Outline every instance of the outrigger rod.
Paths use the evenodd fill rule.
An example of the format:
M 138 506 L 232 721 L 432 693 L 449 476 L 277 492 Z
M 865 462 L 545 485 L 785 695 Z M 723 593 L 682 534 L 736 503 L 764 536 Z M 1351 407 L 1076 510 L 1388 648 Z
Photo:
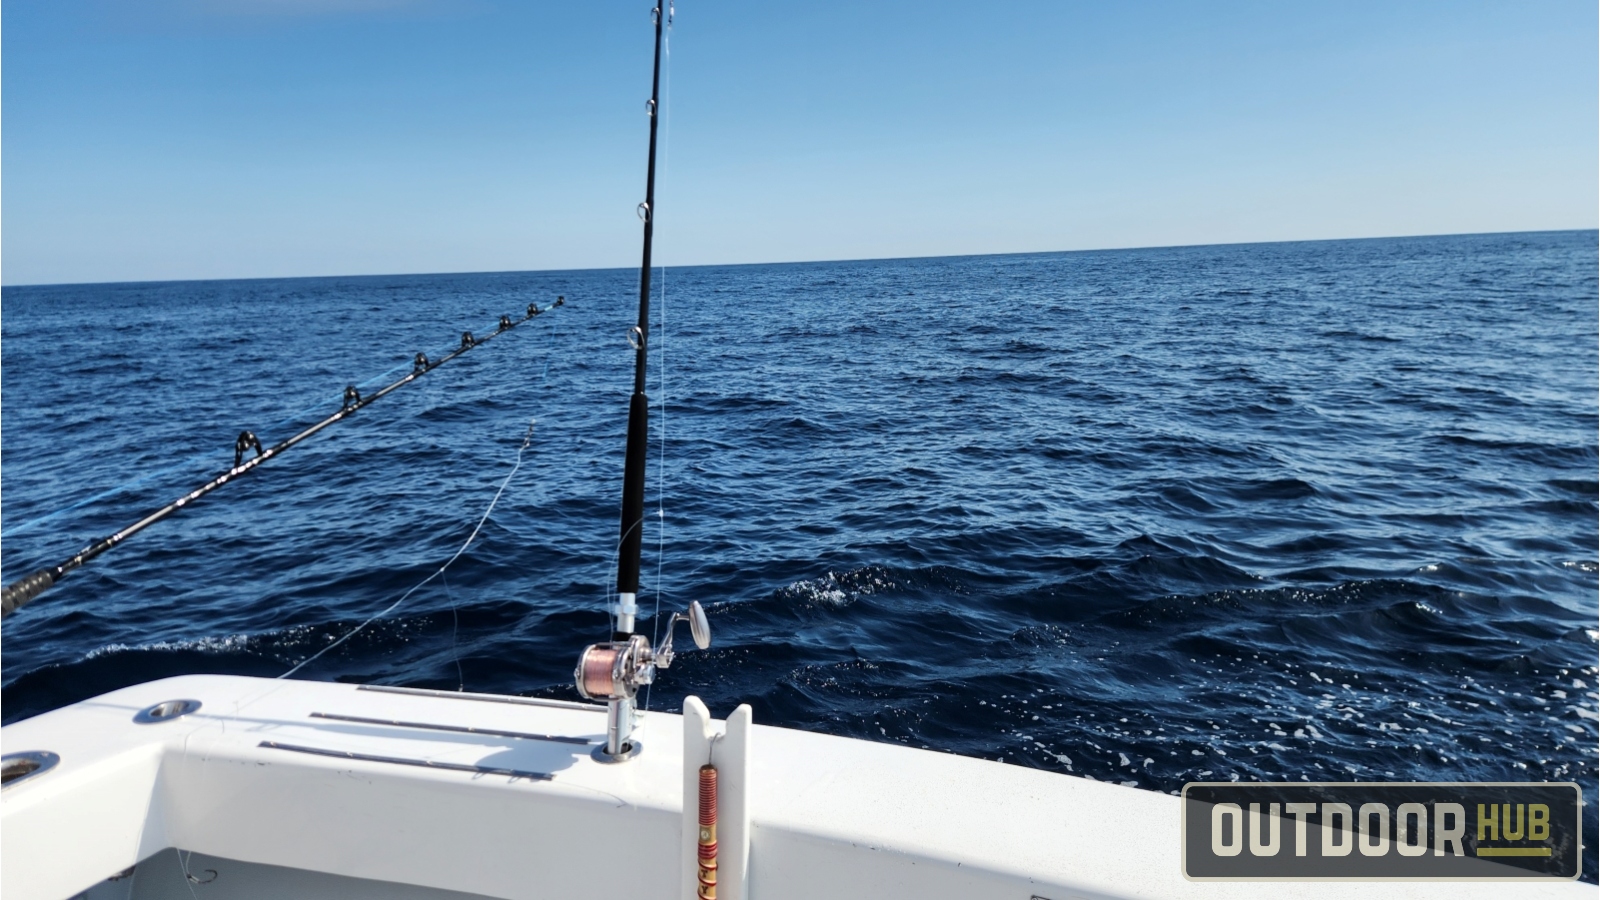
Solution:
M 703 650 L 710 644 L 709 625 L 698 602 L 691 602 L 688 614 L 676 614 L 668 624 L 666 637 L 658 650 L 652 651 L 649 640 L 634 633 L 637 615 L 648 439 L 648 398 L 645 392 L 649 328 L 649 311 L 661 63 L 664 29 L 671 24 L 671 0 L 658 0 L 652 12 L 655 31 L 655 49 L 651 99 L 648 104 L 649 138 L 646 196 L 638 209 L 643 222 L 643 249 L 640 275 L 638 321 L 627 336 L 635 354 L 634 390 L 630 398 L 616 584 L 617 600 L 612 610 L 613 630 L 610 642 L 591 645 L 584 650 L 575 671 L 576 688 L 585 699 L 605 700 L 608 705 L 607 742 L 595 751 L 596 758 L 610 763 L 625 760 L 638 753 L 638 744 L 630 740 L 637 688 L 652 682 L 657 668 L 667 668 L 673 659 L 672 632 L 678 621 L 689 621 L 696 645 Z
M 470 331 L 463 332 L 459 348 L 431 362 L 425 354 L 417 353 L 410 373 L 364 398 L 353 384 L 346 387 L 340 410 L 267 449 L 252 431 L 243 431 L 236 440 L 234 465 L 201 486 L 180 497 L 125 528 L 88 546 L 57 565 L 38 570 L 4 587 L 0 594 L 0 616 L 8 615 L 35 598 L 71 572 L 137 533 L 177 512 L 197 500 L 383 397 L 472 349 L 550 309 L 564 305 L 564 295 L 543 310 L 530 302 L 525 316 L 517 320 L 501 315 L 496 331 L 476 339 Z M 251 448 L 257 453 L 253 458 L 244 459 Z

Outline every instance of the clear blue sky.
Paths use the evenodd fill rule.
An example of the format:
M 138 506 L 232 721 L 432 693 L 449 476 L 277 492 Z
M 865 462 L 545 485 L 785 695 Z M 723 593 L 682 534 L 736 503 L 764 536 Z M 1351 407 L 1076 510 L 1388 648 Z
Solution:
M 1597 14 L 1594 2 L 1405 3 L 749 2 L 681 0 L 672 34 L 666 155 L 658 200 L 658 260 L 670 264 L 888 257 L 1364 236 L 1596 227 L 1598 184 Z M 651 39 L 648 1 L 555 4 L 488 0 L 10 0 L 4 3 L 0 279 L 10 283 L 637 266 Z

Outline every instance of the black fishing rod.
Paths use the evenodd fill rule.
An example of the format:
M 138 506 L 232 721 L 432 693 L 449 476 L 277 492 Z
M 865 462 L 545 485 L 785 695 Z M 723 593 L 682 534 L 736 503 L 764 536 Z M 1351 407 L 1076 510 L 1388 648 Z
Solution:
M 463 332 L 459 348 L 431 362 L 423 352 L 415 355 L 412 372 L 364 398 L 353 385 L 346 387 L 341 410 L 270 448 L 264 450 L 260 440 L 250 431 L 241 432 L 235 443 L 235 461 L 232 468 L 127 527 L 90 545 L 58 565 L 39 570 L 5 587 L 0 593 L 0 616 L 7 615 L 31 601 L 66 575 L 130 537 L 311 437 L 322 430 L 470 350 L 554 307 L 564 305 L 564 297 L 559 297 L 553 305 L 541 311 L 536 304 L 529 304 L 526 315 L 518 321 L 501 315 L 496 331 L 477 339 L 470 331 Z M 254 448 L 256 456 L 245 461 L 244 454 Z
M 639 210 L 643 223 L 643 247 L 640 277 L 638 322 L 628 335 L 636 354 L 633 393 L 630 400 L 625 462 L 624 483 L 618 552 L 617 593 L 613 641 L 626 641 L 634 632 L 639 584 L 648 436 L 648 400 L 645 391 L 649 325 L 649 314 L 659 98 L 663 29 L 671 15 L 670 5 L 666 11 L 659 0 L 652 13 L 655 27 L 655 49 L 651 99 L 647 108 L 649 116 L 649 144 L 646 197 Z

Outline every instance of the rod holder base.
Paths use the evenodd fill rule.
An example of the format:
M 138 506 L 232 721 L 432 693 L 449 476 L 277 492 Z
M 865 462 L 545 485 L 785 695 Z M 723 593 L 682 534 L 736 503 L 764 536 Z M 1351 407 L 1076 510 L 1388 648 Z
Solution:
M 604 744 L 596 746 L 591 753 L 591 757 L 597 762 L 604 764 L 612 764 L 624 762 L 633 758 L 639 754 L 642 749 L 642 743 L 636 740 L 630 740 L 625 742 L 620 753 L 614 754 L 610 753 Z

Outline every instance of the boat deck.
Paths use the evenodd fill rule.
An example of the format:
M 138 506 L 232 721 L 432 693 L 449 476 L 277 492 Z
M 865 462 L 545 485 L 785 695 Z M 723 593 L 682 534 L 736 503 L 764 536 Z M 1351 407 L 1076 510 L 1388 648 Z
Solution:
M 646 713 L 636 734 L 644 749 L 627 763 L 603 764 L 590 755 L 604 737 L 605 707 L 540 700 L 222 676 L 183 676 L 124 689 L 0 729 L 5 751 L 44 750 L 60 756 L 57 766 L 8 786 L 0 797 L 1 889 L 8 900 L 133 897 L 381 896 L 534 898 L 619 893 L 643 897 L 679 897 L 682 880 L 684 716 Z M 1039 898 L 1346 896 L 1356 885 L 1337 883 L 1194 883 L 1182 878 L 1179 855 L 1179 800 L 1174 796 L 942 753 L 755 725 L 750 733 L 746 799 L 750 824 L 747 895 L 762 900 L 822 897 Z M 1564 883 L 1384 883 L 1359 886 L 1386 897 L 1593 896 L 1593 886 Z M 136 723 L 140 710 L 181 698 L 201 705 L 183 717 Z M 736 898 L 742 886 L 728 885 L 722 896 Z

